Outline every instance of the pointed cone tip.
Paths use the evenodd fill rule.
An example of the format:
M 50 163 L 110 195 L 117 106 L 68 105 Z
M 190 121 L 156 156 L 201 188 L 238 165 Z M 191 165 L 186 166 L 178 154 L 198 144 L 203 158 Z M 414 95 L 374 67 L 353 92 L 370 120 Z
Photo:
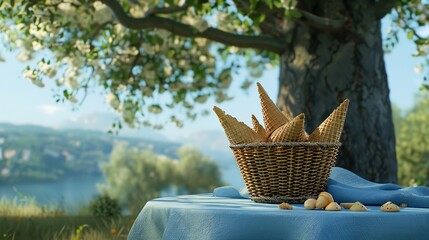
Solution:
M 346 99 L 339 105 L 342 106 L 344 105 L 346 108 L 348 106 L 350 101 L 348 100 L 350 99 Z
M 216 114 L 218 116 L 224 116 L 225 114 L 225 112 L 223 110 L 216 106 L 215 107 L 214 105 L 213 110 Z
M 262 93 L 266 94 L 266 92 L 262 85 L 258 82 L 257 81 L 257 85 L 259 94 L 263 94 Z

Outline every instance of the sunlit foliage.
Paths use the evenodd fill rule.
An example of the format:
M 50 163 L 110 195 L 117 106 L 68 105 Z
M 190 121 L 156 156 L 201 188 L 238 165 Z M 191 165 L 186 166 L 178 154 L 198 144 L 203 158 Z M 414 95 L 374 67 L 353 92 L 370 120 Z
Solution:
M 133 213 L 138 213 L 147 201 L 160 197 L 162 193 L 170 195 L 177 192 L 184 193 L 198 193 L 211 192 L 214 188 L 222 185 L 220 171 L 214 161 L 202 155 L 199 151 L 190 147 L 182 147 L 179 151 L 179 160 L 173 160 L 164 156 L 156 155 L 151 149 L 140 150 L 133 148 L 127 148 L 126 144 L 118 143 L 113 150 L 109 162 L 102 166 L 102 169 L 106 179 L 106 185 L 102 186 L 102 190 L 118 201 L 127 209 Z
M 420 185 L 429 186 L 429 94 L 421 94 L 416 100 L 415 106 L 413 108 L 397 121 L 399 129 L 396 133 L 396 146 L 398 161 L 398 179 L 400 184 L 405 186 Z

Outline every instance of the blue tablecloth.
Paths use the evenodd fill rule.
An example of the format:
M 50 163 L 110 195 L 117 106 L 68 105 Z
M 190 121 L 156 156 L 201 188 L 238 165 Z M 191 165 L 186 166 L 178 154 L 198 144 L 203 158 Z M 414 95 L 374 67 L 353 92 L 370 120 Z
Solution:
M 349 202 L 360 201 L 365 204 L 369 205 L 373 204 L 378 206 L 368 206 L 369 212 L 354 212 L 347 210 L 332 212 L 320 210 L 305 210 L 301 204 L 293 204 L 294 210 L 280 210 L 277 204 L 267 204 L 255 203 L 248 199 L 244 190 L 240 192 L 231 187 L 223 187 L 215 190 L 213 194 L 194 195 L 173 197 L 155 199 L 147 203 L 137 218 L 130 232 L 128 239 L 133 240 L 146 239 L 150 240 L 163 239 L 188 240 L 271 239 L 297 239 L 301 240 L 312 239 L 390 239 L 429 239 L 429 189 L 424 187 L 410 188 L 402 188 L 398 185 L 373 183 L 361 178 L 346 170 L 339 168 L 334 168 L 329 179 L 327 188 L 337 202 Z M 379 206 L 388 200 L 398 203 L 407 203 L 410 207 L 402 208 L 400 212 L 383 212 L 379 210 Z
M 162 198 L 149 201 L 139 215 L 132 228 L 128 240 L 155 240 L 159 239 L 190 240 L 233 240 L 244 239 L 248 240 L 255 239 L 288 239 L 295 240 L 318 239 L 322 240 L 345 239 L 387 239 L 391 240 L 398 239 L 429 239 L 429 209 L 423 208 L 404 208 L 399 212 L 381 212 L 378 206 L 369 206 L 369 212 L 353 212 L 346 210 L 331 212 L 320 210 L 305 210 L 302 205 L 294 204 L 294 210 L 280 210 L 276 204 L 265 204 L 255 203 L 247 199 L 237 199 L 214 197 L 210 194 Z

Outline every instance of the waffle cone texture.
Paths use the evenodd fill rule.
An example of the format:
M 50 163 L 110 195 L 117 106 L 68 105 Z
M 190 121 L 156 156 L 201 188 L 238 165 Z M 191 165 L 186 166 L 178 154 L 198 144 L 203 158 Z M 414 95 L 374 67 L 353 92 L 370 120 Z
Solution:
M 305 116 L 302 112 L 301 114 L 294 118 L 289 122 L 276 129 L 270 136 L 269 138 L 270 142 L 301 142 L 306 140 L 306 135 L 304 129 L 304 124 Z
M 311 133 L 309 137 L 309 141 L 314 142 L 331 142 L 335 143 L 339 142 L 344 125 L 346 115 L 348 108 L 349 102 L 348 98 L 341 103 L 339 107 L 334 110 L 315 131 Z
M 239 121 L 216 106 L 212 109 L 216 114 L 220 122 L 231 145 L 238 144 L 244 144 L 266 142 L 309 142 L 332 143 L 339 143 L 344 124 L 349 103 L 348 99 L 344 100 L 309 136 L 305 130 L 305 115 L 302 113 L 294 117 L 288 105 L 281 111 L 269 97 L 267 93 L 260 83 L 257 83 L 264 126 L 262 126 L 256 117 L 252 114 L 252 128 L 248 126 L 244 123 Z
M 219 108 L 215 106 L 213 110 L 217 115 L 222 126 L 227 136 L 227 137 L 231 144 L 242 144 L 249 143 L 262 142 L 264 139 L 258 135 L 258 134 L 245 124 L 239 121 L 235 118 L 227 114 Z
M 252 125 L 253 129 L 261 138 L 265 140 L 268 136 L 266 131 L 262 125 L 259 122 L 256 117 L 252 114 L 251 118 L 252 120 Z
M 257 83 L 258 90 L 261 104 L 261 107 L 263 119 L 267 133 L 271 133 L 275 130 L 283 125 L 288 122 L 288 118 L 280 110 L 269 97 L 265 90 L 260 83 Z

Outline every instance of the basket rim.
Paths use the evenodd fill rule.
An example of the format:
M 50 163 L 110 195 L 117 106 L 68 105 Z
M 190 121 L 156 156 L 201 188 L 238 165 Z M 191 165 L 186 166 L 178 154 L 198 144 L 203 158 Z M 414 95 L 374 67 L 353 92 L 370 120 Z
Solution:
M 257 143 L 236 144 L 232 144 L 231 143 L 230 148 L 236 148 L 257 147 L 278 147 L 276 146 L 282 147 L 280 146 L 291 147 L 307 146 L 314 147 L 339 147 L 343 144 L 339 143 L 327 142 L 259 142 Z

